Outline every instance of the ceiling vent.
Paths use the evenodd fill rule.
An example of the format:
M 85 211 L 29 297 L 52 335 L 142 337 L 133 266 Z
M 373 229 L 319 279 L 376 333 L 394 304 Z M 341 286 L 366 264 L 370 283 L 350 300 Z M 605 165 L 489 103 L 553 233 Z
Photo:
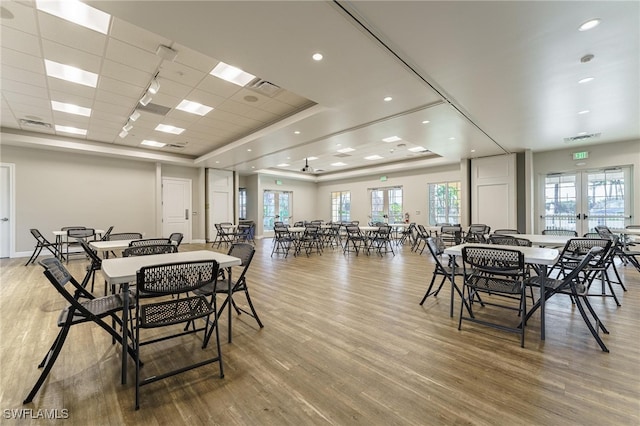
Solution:
M 351 157 L 351 155 L 350 154 L 342 153 L 338 153 L 340 154 L 336 154 L 333 156 L 340 158 Z
M 44 128 L 51 129 L 52 127 L 51 123 L 46 123 L 41 121 L 25 119 L 20 119 L 21 126 L 22 125 L 32 127 Z
M 149 104 L 143 106 L 142 104 L 137 105 L 136 108 L 139 111 L 143 111 L 159 115 L 164 116 L 172 109 L 158 104 L 151 103 L 147 103 Z
M 282 89 L 278 86 L 265 80 L 257 78 L 250 82 L 246 87 L 252 90 L 262 94 L 269 97 L 273 97 L 281 91 Z
M 588 140 L 590 140 L 601 137 L 601 133 L 593 133 L 591 134 L 587 134 L 570 137 L 564 138 L 564 142 L 567 143 L 574 142 L 578 142 Z
M 167 149 L 179 150 L 183 150 L 186 146 L 188 142 L 182 142 L 184 143 L 167 144 L 163 147 Z

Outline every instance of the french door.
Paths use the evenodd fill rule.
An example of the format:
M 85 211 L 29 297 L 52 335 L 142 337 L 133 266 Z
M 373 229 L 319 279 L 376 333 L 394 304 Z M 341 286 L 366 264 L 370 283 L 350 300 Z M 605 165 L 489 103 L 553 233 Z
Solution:
M 542 209 L 540 229 L 560 229 L 575 230 L 581 236 L 588 232 L 594 232 L 594 226 L 603 225 L 613 228 L 622 228 L 631 223 L 632 212 L 631 187 L 631 169 L 622 167 L 609 169 L 569 173 L 551 174 L 544 177 L 544 198 Z
M 265 190 L 263 198 L 263 229 L 267 231 L 273 230 L 275 221 L 280 221 L 288 225 L 291 218 L 292 206 L 292 192 L 286 191 L 279 191 Z

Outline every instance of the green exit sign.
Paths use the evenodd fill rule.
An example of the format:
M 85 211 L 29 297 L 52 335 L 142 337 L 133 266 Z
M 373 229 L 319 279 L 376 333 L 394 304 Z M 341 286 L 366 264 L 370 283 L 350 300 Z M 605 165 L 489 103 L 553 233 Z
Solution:
M 584 152 L 574 152 L 573 155 L 573 160 L 583 160 L 588 158 L 588 154 L 590 154 L 586 151 L 582 151 Z

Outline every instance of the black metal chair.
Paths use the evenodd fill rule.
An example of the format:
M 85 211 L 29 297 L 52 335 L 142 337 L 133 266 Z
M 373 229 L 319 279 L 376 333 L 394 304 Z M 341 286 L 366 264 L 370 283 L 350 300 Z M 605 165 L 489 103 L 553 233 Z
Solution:
M 448 225 L 446 226 L 442 226 L 440 232 L 440 236 L 442 240 L 445 244 L 452 245 L 458 245 L 462 243 L 462 229 L 460 225 Z
M 519 334 L 521 347 L 524 347 L 525 335 L 525 325 L 524 320 L 527 314 L 526 301 L 526 286 L 525 281 L 527 277 L 523 253 L 517 250 L 498 248 L 491 248 L 487 246 L 467 246 L 462 249 L 464 275 L 463 294 L 458 328 L 460 331 L 462 321 L 468 321 L 495 328 L 500 330 Z M 515 326 L 505 324 L 491 320 L 495 317 L 485 314 L 482 319 L 478 318 L 474 312 L 475 299 L 477 299 L 481 306 L 492 306 L 517 311 L 519 320 Z M 500 303 L 487 301 L 480 298 L 480 293 L 491 297 L 499 296 L 503 299 L 514 299 L 518 305 L 507 304 L 501 300 Z M 469 316 L 464 316 L 465 301 L 468 301 L 467 308 Z
M 316 253 L 321 255 L 323 250 L 322 245 L 322 241 L 320 231 L 320 227 L 316 225 L 307 225 L 303 233 L 300 237 L 298 241 L 298 250 L 301 252 L 303 248 L 307 257 L 315 250 Z
M 197 290 L 211 284 L 215 287 L 219 266 L 215 260 L 163 264 L 144 267 L 137 272 L 137 282 L 134 343 L 136 366 L 135 408 L 138 409 L 140 404 L 140 387 L 211 363 L 219 363 L 220 377 L 224 377 L 217 321 L 210 322 L 209 318 L 217 319 L 215 290 L 204 294 L 194 294 Z M 153 374 L 141 379 L 140 370 L 140 353 L 143 346 L 194 333 L 203 331 L 204 341 L 201 349 L 206 349 L 209 337 L 215 330 L 216 353 L 212 356 L 163 373 Z M 142 341 L 141 330 L 172 328 L 171 333 L 156 333 L 154 338 Z M 173 326 L 192 323 L 199 319 L 205 319 L 204 327 L 184 330 Z M 166 357 L 166 348 L 161 353 Z M 169 299 L 164 296 L 176 296 Z M 172 367 L 177 360 L 172 360 Z
M 503 235 L 520 234 L 519 230 L 515 229 L 497 229 L 493 231 L 493 234 L 499 235 Z
M 174 244 L 177 247 L 179 247 L 184 237 L 182 233 L 181 233 L 175 232 L 177 233 L 172 233 L 169 237 L 170 242 Z
M 271 256 L 272 258 L 274 253 L 279 254 L 284 254 L 285 258 L 288 256 L 289 252 L 292 247 L 296 250 L 294 238 L 289 231 L 287 227 L 283 226 L 279 226 L 274 228 L 274 243 L 272 249 Z
M 430 239 L 430 234 L 422 224 L 418 224 L 416 228 L 416 234 L 414 238 L 414 242 L 411 250 L 417 253 L 419 249 L 421 254 L 422 254 L 427 244 L 428 237 Z M 421 248 L 420 246 L 423 242 L 424 244 Z M 442 241 L 441 239 L 438 241 Z
M 226 278 L 219 278 L 215 285 L 211 283 L 199 289 L 194 291 L 194 294 L 203 295 L 210 294 L 212 291 L 218 294 L 228 296 L 229 292 L 229 287 L 231 287 L 231 301 L 227 296 L 216 313 L 219 319 L 222 315 L 225 308 L 231 305 L 239 316 L 242 312 L 255 319 L 260 328 L 264 327 L 253 305 L 247 284 L 246 275 L 255 253 L 255 247 L 248 243 L 234 243 L 227 254 L 241 259 L 241 264 L 242 270 L 237 278 L 230 283 L 227 274 Z M 232 295 L 240 292 L 244 293 L 248 306 L 250 311 L 238 305 Z
M 137 246 L 129 247 L 123 250 L 123 257 L 153 255 L 157 254 L 174 253 L 178 252 L 178 247 L 172 244 L 158 244 L 154 245 L 141 245 Z
M 392 246 L 391 236 L 392 230 L 391 226 L 387 225 L 379 226 L 377 233 L 376 231 L 371 237 L 370 235 L 367 248 L 367 253 L 369 254 L 371 250 L 375 250 L 381 257 L 385 253 L 391 252 L 395 257 L 395 253 Z
M 530 240 L 522 238 L 513 237 L 512 235 L 507 235 L 493 234 L 488 237 L 488 242 L 492 244 L 501 245 L 517 246 L 526 247 L 531 247 L 532 243 Z
M 580 314 L 592 335 L 600 347 L 604 352 L 610 352 L 599 335 L 598 330 L 606 334 L 610 334 L 590 304 L 588 296 L 588 284 L 581 277 L 585 268 L 591 264 L 596 256 L 602 256 L 604 249 L 598 246 L 594 246 L 585 254 L 577 265 L 562 279 L 545 278 L 545 292 L 526 314 L 525 323 L 540 306 L 543 296 L 545 301 L 557 294 L 565 294 L 571 296 L 573 301 L 578 308 Z M 540 287 L 540 283 L 541 277 L 532 277 L 527 281 L 527 285 Z M 593 319 L 593 324 L 583 307 L 586 306 Z
M 568 236 L 577 237 L 578 237 L 578 235 L 577 231 L 572 230 L 560 229 L 546 229 L 542 231 L 542 235 Z
M 89 244 L 85 241 L 79 241 L 85 253 L 91 262 L 87 265 L 86 270 L 87 272 L 81 284 L 83 288 L 87 287 L 89 280 L 91 280 L 91 293 L 95 292 L 94 291 L 95 277 L 95 273 L 101 269 L 102 259 L 98 255 L 96 251 L 91 248 Z M 107 295 L 107 283 L 105 280 L 104 285 L 104 294 Z
M 133 247 L 149 245 L 161 245 L 172 244 L 172 240 L 169 238 L 150 238 L 148 239 L 144 239 L 134 240 L 129 243 L 129 247 Z
M 367 237 L 361 233 L 360 229 L 358 225 L 346 225 L 346 238 L 345 243 L 343 247 L 343 254 L 350 252 L 355 252 L 357 256 L 362 249 L 362 251 L 366 250 L 367 241 Z
M 487 243 L 487 236 L 490 232 L 491 227 L 485 224 L 471 224 L 468 229 L 464 237 L 464 241 L 470 243 Z
M 111 234 L 114 228 L 114 226 L 110 226 L 104 234 L 102 235 L 101 240 L 104 241 L 108 241 Z
M 67 263 L 70 259 L 70 255 L 77 254 L 85 255 L 84 250 L 77 252 L 71 252 L 69 248 L 77 247 L 81 247 L 81 241 L 87 242 L 96 240 L 96 236 L 95 229 L 91 228 L 75 229 L 67 229 L 66 254 L 65 252 Z
M 620 258 L 625 265 L 631 263 L 640 273 L 640 262 L 636 256 L 640 256 L 640 251 L 632 250 L 629 249 L 626 243 L 624 244 L 617 235 L 613 234 L 607 226 L 596 226 L 595 229 L 601 238 L 611 239 L 613 242 L 614 256 Z M 622 283 L 616 268 L 615 263 L 611 263 L 619 282 L 624 290 L 626 291 L 626 289 Z
M 442 288 L 446 280 L 454 278 L 453 286 L 461 294 L 459 288 L 455 282 L 455 276 L 464 276 L 464 270 L 450 259 L 448 265 L 444 265 L 442 261 L 442 256 L 445 248 L 443 244 L 438 244 L 438 240 L 432 237 L 427 237 L 426 244 L 435 262 L 435 267 L 430 284 L 425 294 L 419 304 L 422 305 L 430 295 L 436 297 Z M 437 289 L 432 291 L 437 276 L 442 276 L 442 278 Z
M 117 294 L 97 298 L 89 292 L 68 272 L 59 259 L 55 258 L 49 258 L 38 262 L 44 269 L 44 274 L 59 294 L 65 299 L 68 304 L 61 312 L 56 323 L 60 330 L 52 345 L 38 367 L 43 369 L 40 376 L 24 401 L 25 404 L 30 403 L 44 382 L 56 361 L 61 351 L 72 326 L 92 322 L 96 324 L 110 334 L 113 340 L 122 344 L 122 335 L 113 327 L 103 320 L 109 317 L 113 323 L 122 327 L 122 323 L 118 314 L 124 309 L 121 295 Z M 135 360 L 135 352 L 131 347 L 127 347 L 128 354 Z M 70 285 L 70 290 L 66 287 Z M 127 328 L 125 332 L 130 332 Z
M 29 263 L 34 263 L 40 254 L 43 248 L 46 248 L 54 257 L 64 259 L 64 257 L 60 251 L 57 243 L 51 243 L 42 235 L 38 229 L 33 228 L 29 230 L 33 236 L 36 240 L 36 245 L 34 251 L 29 259 L 26 263 L 25 266 L 29 265 Z
M 228 246 L 234 242 L 235 237 L 235 233 L 227 231 L 224 225 L 231 225 L 233 224 L 221 223 L 214 224 L 216 231 L 216 235 L 214 240 L 212 246 L 216 244 L 218 249 L 223 243 L 226 246 Z
M 124 233 L 111 233 L 106 239 L 106 241 L 113 241 L 134 240 L 139 240 L 143 238 L 142 234 L 141 233 L 133 232 L 126 232 Z M 114 257 L 117 257 L 115 253 L 112 250 L 111 253 Z

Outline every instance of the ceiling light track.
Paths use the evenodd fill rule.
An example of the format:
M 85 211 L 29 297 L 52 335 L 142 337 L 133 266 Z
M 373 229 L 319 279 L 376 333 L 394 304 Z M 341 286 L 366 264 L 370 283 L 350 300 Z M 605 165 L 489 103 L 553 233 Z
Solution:
M 402 63 L 405 67 L 434 91 L 449 105 L 453 108 L 472 125 L 488 138 L 506 154 L 512 153 L 502 146 L 470 118 L 469 114 L 463 111 L 461 107 L 457 106 L 450 96 L 445 93 L 443 89 L 439 89 L 426 78 L 421 72 L 417 71 L 418 66 L 410 64 L 408 59 L 403 58 L 394 48 L 390 47 L 391 43 L 383 40 L 383 36 L 378 34 L 378 32 L 373 30 L 371 24 L 365 24 L 366 20 L 356 12 L 355 7 L 350 4 L 352 2 L 341 2 L 337 0 L 333 0 L 333 4 L 344 14 L 360 27 L 395 58 Z

